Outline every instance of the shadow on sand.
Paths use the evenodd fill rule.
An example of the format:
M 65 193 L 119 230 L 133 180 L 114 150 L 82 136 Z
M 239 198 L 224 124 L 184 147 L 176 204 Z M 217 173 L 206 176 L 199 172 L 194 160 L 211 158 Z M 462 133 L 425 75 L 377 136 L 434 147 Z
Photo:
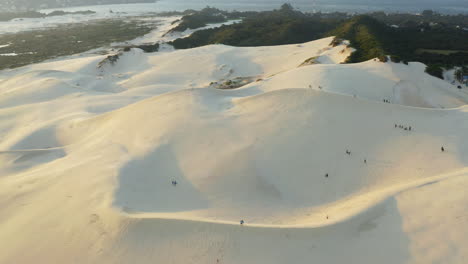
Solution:
M 135 159 L 127 163 L 124 167 L 120 169 L 118 178 L 119 186 L 115 193 L 114 205 L 129 213 L 151 213 L 176 212 L 206 208 L 208 204 L 199 191 L 193 186 L 179 166 L 177 158 L 169 145 L 164 145 L 159 147 L 155 150 L 139 159 Z M 171 181 L 177 181 L 177 185 L 173 186 Z

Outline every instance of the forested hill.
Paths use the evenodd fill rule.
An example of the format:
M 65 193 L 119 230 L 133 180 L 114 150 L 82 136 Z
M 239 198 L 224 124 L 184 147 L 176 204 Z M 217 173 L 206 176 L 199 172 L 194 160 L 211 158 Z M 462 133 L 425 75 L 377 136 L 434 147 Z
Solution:
M 156 2 L 156 0 L 0 0 L 0 11 L 25 11 L 34 9 L 47 8 L 53 8 L 75 6 L 93 5 L 112 4 L 137 3 L 149 3 Z
M 379 20 L 370 16 L 357 16 L 343 23 L 328 34 L 338 38 L 350 40 L 351 44 L 357 51 L 350 56 L 348 62 L 359 62 L 378 57 L 382 58 L 386 55 L 391 55 L 395 61 L 419 61 L 428 64 L 438 64 L 445 66 L 466 65 L 468 62 L 468 31 L 462 28 L 452 27 L 434 23 L 430 24 L 416 24 L 415 26 L 401 27 L 390 26 Z
M 388 50 L 389 43 L 396 41 L 397 37 L 394 30 L 383 23 L 369 16 L 363 15 L 361 16 L 355 17 L 343 23 L 327 34 L 330 35 L 336 36 L 335 44 L 341 43 L 341 40 L 349 40 L 351 44 L 356 50 L 348 59 L 349 62 L 359 62 L 369 60 L 377 57 L 385 60 L 385 56 L 391 52 Z
M 421 15 L 372 13 L 365 15 L 354 16 L 343 13 L 317 13 L 313 14 L 303 13 L 293 9 L 290 5 L 283 5 L 279 10 L 260 12 L 246 15 L 241 23 L 223 26 L 218 28 L 197 31 L 189 37 L 175 40 L 172 44 L 179 49 L 196 47 L 211 44 L 224 44 L 236 46 L 258 46 L 292 44 L 310 41 L 329 36 L 336 36 L 339 43 L 341 39 L 349 40 L 356 51 L 353 55 L 349 57 L 348 62 L 361 62 L 377 57 L 384 61 L 389 54 L 394 61 L 418 61 L 427 64 L 447 67 L 468 65 L 468 15 L 444 16 L 431 12 L 426 12 Z M 398 25 L 394 24 L 395 21 L 401 21 Z M 398 20 L 399 17 L 404 17 L 404 20 Z
M 314 40 L 324 36 L 342 22 L 344 18 L 330 18 L 325 16 L 317 16 L 300 12 L 295 10 L 289 5 L 284 5 L 278 10 L 250 13 L 246 14 L 241 23 L 224 26 L 217 28 L 197 31 L 188 38 L 178 39 L 172 43 L 177 48 L 188 48 L 218 43 L 236 46 L 250 46 L 277 45 L 299 43 Z M 199 15 L 195 13 L 184 18 L 183 25 L 190 21 L 190 17 Z M 190 24 L 184 26 L 193 29 Z

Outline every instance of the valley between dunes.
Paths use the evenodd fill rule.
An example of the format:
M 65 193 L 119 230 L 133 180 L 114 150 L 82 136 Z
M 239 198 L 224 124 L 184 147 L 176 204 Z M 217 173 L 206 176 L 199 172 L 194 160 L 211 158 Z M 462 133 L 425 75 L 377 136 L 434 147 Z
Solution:
M 371 61 L 355 64 L 341 64 L 353 50 L 344 45 L 329 47 L 332 37 L 298 45 L 246 48 L 215 45 L 192 49 L 148 54 L 136 49 L 123 53 L 115 64 L 98 65 L 106 56 L 85 54 L 0 72 L 0 236 L 1 240 L 0 263 L 352 263 L 464 263 L 468 257 L 468 140 L 468 93 L 425 73 L 423 64 L 412 62 L 408 65 Z

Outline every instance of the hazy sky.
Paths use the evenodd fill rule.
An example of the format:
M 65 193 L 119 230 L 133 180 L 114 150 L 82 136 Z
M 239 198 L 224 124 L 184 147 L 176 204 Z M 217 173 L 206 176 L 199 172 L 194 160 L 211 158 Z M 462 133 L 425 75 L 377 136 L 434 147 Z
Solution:
M 314 2 L 319 5 L 347 4 L 351 4 L 376 6 L 380 5 L 393 6 L 401 5 L 402 6 L 422 6 L 420 7 L 429 6 L 455 6 L 468 7 L 468 0 L 183 0 L 186 2 L 194 2 L 192 1 L 212 3 L 214 2 L 225 3 L 231 3 L 235 4 L 242 3 L 272 3 L 270 4 L 279 3 L 288 3 L 300 5 L 308 5 Z M 162 0 L 168 2 L 171 0 Z M 175 1 L 182 1 L 180 0 L 172 0 Z
M 371 5 L 386 4 L 397 4 L 395 3 L 411 5 L 420 4 L 434 4 L 438 5 L 455 4 L 459 4 L 468 5 L 468 0 L 315 0 L 319 4 L 332 4 L 336 3 L 355 4 L 367 4 Z M 281 2 L 302 3 L 309 3 L 315 1 L 313 0 L 284 0 Z M 252 0 L 249 2 L 268 2 L 272 0 Z M 219 0 L 224 1 L 236 2 L 235 0 Z
M 240 10 L 257 6 L 266 6 L 266 8 L 273 8 L 287 2 L 298 8 L 307 10 L 311 8 L 315 10 L 314 2 L 318 10 L 350 10 L 354 8 L 361 10 L 378 10 L 421 11 L 425 9 L 444 10 L 451 10 L 448 12 L 468 12 L 468 0 L 159 0 L 157 6 L 165 6 L 172 10 L 171 5 L 175 8 L 193 8 L 197 9 L 208 5 L 226 9 L 233 8 Z M 0 0 L 0 7 L 7 8 L 13 4 L 24 7 L 26 3 L 32 3 L 26 5 L 35 8 L 39 8 L 42 4 L 59 3 L 70 3 L 73 5 L 83 5 L 103 3 L 113 3 L 136 2 L 141 0 Z M 142 0 L 148 2 L 152 0 Z
M 468 5 L 468 0 L 315 0 L 317 2 L 321 4 L 333 4 L 337 3 L 356 4 L 368 4 L 372 5 L 383 4 L 392 4 L 399 3 L 412 5 L 417 4 L 436 4 L 438 5 L 451 4 Z M 313 0 L 283 0 L 279 1 L 275 0 L 215 0 L 209 2 L 230 2 L 234 3 L 239 2 L 279 2 L 302 3 L 309 3 L 315 1 Z M 45 1 L 43 0 L 0 0 L 0 3 L 12 2 L 29 2 L 31 3 Z M 57 2 L 73 2 L 76 0 L 60 0 Z M 203 0 L 185 0 L 189 2 L 194 1 L 198 1 L 203 2 Z M 137 0 L 123 0 L 125 1 L 132 2 Z M 95 0 L 94 2 L 99 2 L 99 0 Z M 93 0 L 86 0 L 91 1 Z

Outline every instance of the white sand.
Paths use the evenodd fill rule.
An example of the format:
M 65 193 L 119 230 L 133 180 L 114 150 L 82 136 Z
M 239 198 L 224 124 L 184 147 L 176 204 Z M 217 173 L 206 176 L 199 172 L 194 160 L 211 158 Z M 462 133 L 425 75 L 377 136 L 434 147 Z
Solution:
M 343 46 L 329 48 L 330 38 L 303 44 L 271 47 L 239 48 L 217 45 L 187 50 L 147 54 L 135 49 L 125 54 L 114 66 L 95 68 L 105 56 L 87 55 L 0 72 L 0 236 L 1 240 L 0 263 L 329 263 L 464 263 L 468 257 L 468 185 L 467 96 L 451 85 L 424 73 L 424 66 L 418 63 L 407 65 L 372 61 L 350 65 L 340 64 L 351 52 Z M 228 81 L 239 77 L 259 80 L 236 90 L 216 90 L 210 83 Z M 310 57 L 317 57 L 317 64 L 298 67 Z M 413 127 L 411 131 L 395 128 L 395 124 Z

